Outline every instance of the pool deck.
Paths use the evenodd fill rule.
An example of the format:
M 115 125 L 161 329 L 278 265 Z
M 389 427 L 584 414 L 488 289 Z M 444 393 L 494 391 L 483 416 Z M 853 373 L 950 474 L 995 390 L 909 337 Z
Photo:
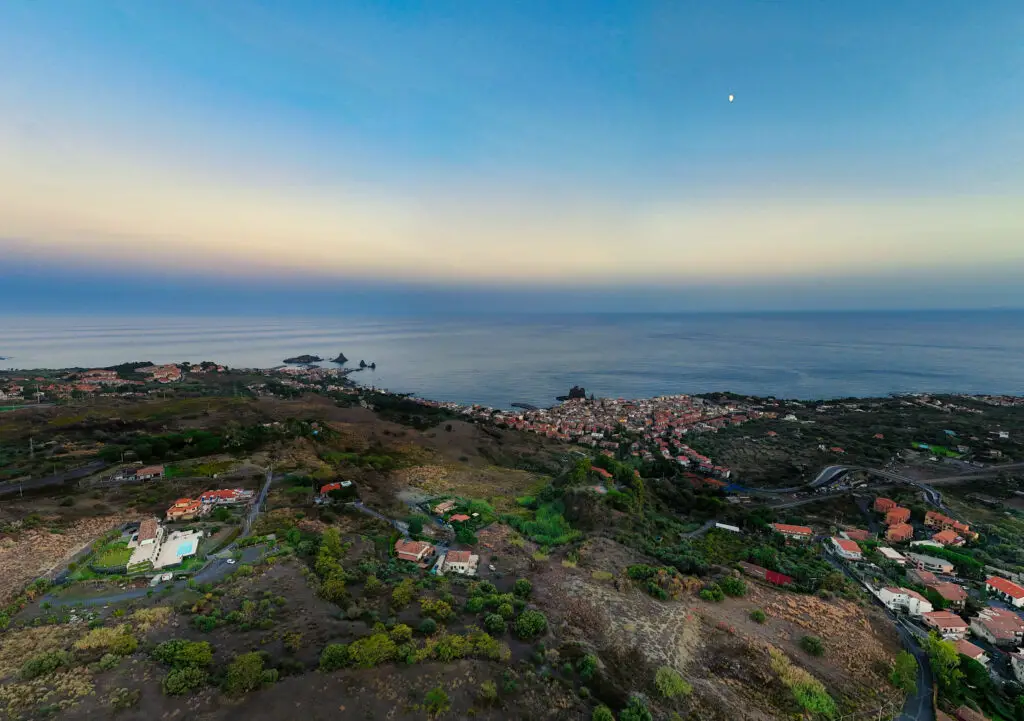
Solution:
M 164 540 L 157 557 L 154 561 L 154 569 L 159 569 L 180 563 L 183 557 L 178 555 L 179 548 L 191 544 L 193 554 L 198 547 L 201 536 L 201 533 L 190 531 L 172 531 Z

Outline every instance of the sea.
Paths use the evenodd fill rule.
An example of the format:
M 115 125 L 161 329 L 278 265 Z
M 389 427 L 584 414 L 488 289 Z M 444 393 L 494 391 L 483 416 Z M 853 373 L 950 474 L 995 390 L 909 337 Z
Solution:
M 0 368 L 102 367 L 128 361 L 174 362 L 211 360 L 234 367 L 268 368 L 281 365 L 285 358 L 306 353 L 331 359 L 344 352 L 351 366 L 374 362 L 377 368 L 350 375 L 358 383 L 431 399 L 506 408 L 515 402 L 547 407 L 576 384 L 599 397 L 634 398 L 719 391 L 802 399 L 875 396 L 906 392 L 1024 394 L 1024 311 L 930 311 L 926 312 L 837 312 L 701 314 L 501 315 L 425 317 L 203 317 L 123 316 L 114 317 L 0 316 Z

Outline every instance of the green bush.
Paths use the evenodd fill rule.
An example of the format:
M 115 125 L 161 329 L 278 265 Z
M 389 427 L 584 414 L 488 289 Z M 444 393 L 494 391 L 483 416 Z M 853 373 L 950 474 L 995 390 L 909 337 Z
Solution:
M 153 657 L 158 661 L 166 665 L 176 668 L 209 666 L 213 659 L 212 649 L 209 643 L 205 641 L 194 642 L 181 639 L 172 639 L 159 644 L 152 652 Z
M 719 580 L 719 585 L 726 596 L 735 597 L 741 597 L 745 595 L 747 590 L 746 583 L 741 579 L 733 576 L 729 576 Z
M 20 669 L 19 675 L 22 680 L 29 680 L 48 675 L 60 668 L 72 665 L 73 660 L 71 654 L 65 651 L 55 651 L 37 655 L 24 662 Z
M 402 624 L 397 624 L 390 629 L 389 634 L 390 638 L 397 643 L 405 643 L 411 641 L 413 635 L 413 631 L 408 625 Z
M 655 684 L 662 696 L 668 699 L 674 698 L 680 696 L 689 696 L 692 692 L 692 686 L 686 681 L 682 677 L 675 669 L 667 666 L 663 666 L 657 669 L 655 677 Z
M 525 599 L 529 597 L 532 591 L 532 583 L 527 579 L 517 579 L 514 584 L 513 591 L 514 594 L 519 597 Z
M 321 671 L 330 672 L 337 670 L 343 667 L 348 663 L 349 657 L 347 644 L 330 644 L 325 647 L 320 656 L 319 667 Z
M 577 663 L 577 669 L 582 679 L 587 680 L 591 679 L 596 671 L 598 666 L 598 658 L 592 654 L 587 654 L 580 658 L 580 659 Z
M 434 619 L 430 618 L 425 618 L 420 624 L 418 628 L 419 632 L 425 635 L 432 635 L 437 631 L 438 625 Z
M 600 705 L 594 709 L 591 717 L 591 721 L 615 721 L 614 715 L 610 708 L 604 705 Z
M 173 668 L 162 681 L 162 688 L 164 695 L 181 695 L 199 688 L 207 683 L 208 677 L 206 670 L 196 667 Z
M 699 597 L 704 600 L 714 602 L 722 602 L 725 598 L 725 593 L 719 585 L 715 583 L 711 583 L 699 592 Z
M 424 701 L 424 706 L 427 712 L 432 716 L 438 716 L 450 709 L 451 705 L 448 695 L 442 687 L 438 686 L 426 693 Z
M 277 680 L 277 671 L 265 669 L 265 658 L 263 654 L 258 652 L 251 652 L 236 656 L 227 669 L 224 681 L 224 691 L 231 695 L 238 695 L 252 691 L 267 683 L 271 683 Z
M 370 668 L 394 659 L 397 655 L 397 644 L 385 633 L 377 633 L 361 638 L 349 645 L 348 650 L 349 658 L 355 667 Z
M 494 681 L 489 680 L 482 682 L 478 696 L 478 697 L 481 702 L 486 705 L 490 705 L 496 702 L 498 698 L 498 692 L 497 687 Z
M 757 623 L 762 624 L 766 622 L 767 617 L 764 611 L 760 609 L 754 609 L 750 614 L 750 618 Z
M 918 664 L 916 658 L 906 650 L 902 650 L 897 656 L 894 663 L 890 678 L 893 685 L 912 694 L 916 692 L 916 680 L 918 668 Z
M 496 611 L 498 615 L 507 620 L 512 618 L 515 614 L 515 610 L 512 604 L 507 603 L 503 603 L 498 606 Z
M 500 634 L 505 632 L 507 627 L 505 618 L 498 614 L 487 614 L 484 619 L 484 626 L 487 631 L 494 634 Z
M 396 608 L 402 608 L 408 605 L 413 599 L 415 592 L 414 582 L 412 578 L 404 578 L 392 591 L 392 605 Z
M 453 617 L 454 613 L 451 607 L 447 602 L 441 600 L 423 599 L 420 601 L 421 611 L 424 615 L 430 616 L 440 621 Z
M 470 598 L 469 598 L 466 604 L 466 610 L 471 613 L 478 613 L 485 609 L 486 599 L 480 596 L 475 596 Z
M 801 648 L 812 656 L 820 656 L 824 655 L 825 649 L 822 639 L 817 636 L 809 635 L 801 638 L 800 643 Z
M 521 638 L 527 640 L 531 639 L 544 633 L 547 628 L 547 620 L 545 615 L 539 611 L 533 610 L 526 610 L 516 620 L 514 626 L 516 634 Z
M 631 698 L 626 708 L 620 714 L 619 721 L 653 721 L 653 717 L 642 697 L 635 695 Z

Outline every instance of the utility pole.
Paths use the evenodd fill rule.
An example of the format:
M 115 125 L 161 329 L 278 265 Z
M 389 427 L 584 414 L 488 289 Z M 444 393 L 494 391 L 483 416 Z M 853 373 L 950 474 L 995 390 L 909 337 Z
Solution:
M 30 460 L 34 460 L 34 437 L 30 437 Z

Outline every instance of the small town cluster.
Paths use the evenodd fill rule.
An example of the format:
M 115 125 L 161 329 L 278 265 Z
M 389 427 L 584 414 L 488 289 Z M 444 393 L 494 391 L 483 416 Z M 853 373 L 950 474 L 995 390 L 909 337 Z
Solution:
M 809 526 L 774 523 L 772 528 L 790 543 L 809 543 L 820 539 L 827 553 L 892 612 L 905 615 L 917 635 L 924 637 L 931 631 L 954 644 L 960 653 L 988 667 L 995 656 L 1004 656 L 1010 661 L 1006 666 L 1015 681 L 1024 682 L 1024 580 L 1008 570 L 986 565 L 984 581 L 973 581 L 958 575 L 956 564 L 944 557 L 929 554 L 929 549 L 953 549 L 978 540 L 978 535 L 969 525 L 937 511 L 927 511 L 919 523 L 911 522 L 911 511 L 884 497 L 876 497 L 872 507 L 886 531 L 877 535 L 865 529 L 847 527 L 834 536 L 819 537 Z M 766 571 L 751 564 L 743 564 L 744 571 L 781 585 L 786 585 L 793 579 Z M 902 578 L 905 585 L 877 585 L 881 565 L 888 565 L 888 578 Z M 878 535 L 890 543 L 905 546 L 900 550 L 883 544 Z M 970 599 L 976 604 L 973 614 L 967 614 Z M 990 672 L 998 674 L 998 668 L 992 667 Z
M 629 444 L 630 454 L 635 458 L 650 461 L 660 458 L 674 461 L 684 468 L 697 470 L 722 479 L 729 479 L 731 471 L 691 448 L 682 439 L 690 433 L 714 432 L 728 426 L 739 425 L 753 418 L 775 418 L 776 413 L 735 405 L 717 405 L 707 400 L 687 395 L 672 395 L 643 399 L 570 399 L 552 408 L 514 411 L 498 410 L 484 406 L 463 406 L 453 403 L 419 401 L 425 404 L 516 429 L 599 449 L 608 455 L 613 455 L 623 443 Z

